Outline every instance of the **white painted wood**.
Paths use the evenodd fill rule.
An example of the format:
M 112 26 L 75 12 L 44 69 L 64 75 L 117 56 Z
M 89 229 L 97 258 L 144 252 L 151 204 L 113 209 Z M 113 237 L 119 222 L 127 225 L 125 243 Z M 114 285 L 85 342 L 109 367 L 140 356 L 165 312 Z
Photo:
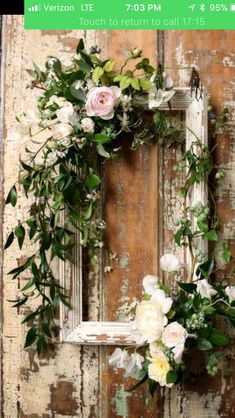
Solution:
M 77 244 L 75 248 L 76 265 L 71 266 L 66 263 L 61 262 L 60 274 L 61 276 L 61 285 L 66 288 L 70 296 L 73 309 L 70 310 L 61 304 L 60 324 L 61 326 L 61 341 L 65 341 L 74 343 L 92 345 L 130 345 L 134 343 L 131 334 L 131 326 L 129 323 L 93 321 L 84 322 L 82 316 L 82 279 L 81 250 L 79 233 L 76 231 L 76 240 Z M 186 128 L 186 150 L 189 149 L 196 139 L 195 134 L 201 140 L 204 145 L 207 145 L 207 93 L 203 91 L 202 99 L 198 100 L 195 98 L 195 94 L 191 92 L 189 88 L 178 88 L 171 102 L 171 106 L 172 110 L 182 110 L 186 112 Z M 206 205 L 207 199 L 207 193 L 206 186 L 200 183 L 194 186 L 187 199 L 188 206 L 192 206 L 199 201 Z M 135 105 L 147 109 L 147 96 L 137 96 L 135 98 Z M 197 247 L 205 251 L 207 250 L 207 243 L 199 238 Z M 169 110 L 168 103 L 162 103 L 159 110 Z M 187 250 L 186 260 L 190 266 L 190 256 Z

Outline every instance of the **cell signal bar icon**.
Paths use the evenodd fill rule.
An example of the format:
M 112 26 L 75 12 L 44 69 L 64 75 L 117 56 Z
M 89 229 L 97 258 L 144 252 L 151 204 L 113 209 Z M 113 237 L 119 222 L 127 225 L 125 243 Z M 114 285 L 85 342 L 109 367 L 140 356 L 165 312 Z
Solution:
M 31 12 L 36 12 L 40 11 L 40 6 L 36 5 L 33 6 L 28 8 L 28 11 Z

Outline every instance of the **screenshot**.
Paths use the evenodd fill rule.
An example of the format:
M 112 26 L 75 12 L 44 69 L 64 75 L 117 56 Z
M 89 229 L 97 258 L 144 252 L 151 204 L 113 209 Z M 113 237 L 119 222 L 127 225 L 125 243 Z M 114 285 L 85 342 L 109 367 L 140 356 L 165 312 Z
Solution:
M 1 114 L 0 159 L 0 418 L 235 418 L 235 412 L 235 149 L 235 0 L 64 0 L 19 0 L 0 6 L 0 71 L 1 77 L 0 110 Z

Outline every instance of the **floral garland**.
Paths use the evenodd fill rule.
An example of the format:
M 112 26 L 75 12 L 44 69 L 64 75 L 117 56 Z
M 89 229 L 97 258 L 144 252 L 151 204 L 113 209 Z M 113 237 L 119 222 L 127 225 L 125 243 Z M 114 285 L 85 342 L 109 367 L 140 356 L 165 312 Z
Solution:
M 143 280 L 144 297 L 141 302 L 134 301 L 129 308 L 124 307 L 132 319 L 132 311 L 136 310 L 132 324 L 132 338 L 136 342 L 136 346 L 129 349 L 116 348 L 108 360 L 111 366 L 125 369 L 127 377 L 131 377 L 141 380 L 134 388 L 148 380 L 149 389 L 152 396 L 158 385 L 170 388 L 181 381 L 187 370 L 187 363 L 195 350 L 202 353 L 205 359 L 205 368 L 210 376 L 215 376 L 221 364 L 222 354 L 219 348 L 227 346 L 230 340 L 227 334 L 216 328 L 213 323 L 214 315 L 221 315 L 228 318 L 232 326 L 235 327 L 235 286 L 224 285 L 220 283 L 210 284 L 208 279 L 213 269 L 213 260 L 199 266 L 196 271 L 197 279 L 194 283 L 185 283 L 178 281 L 179 291 L 172 294 L 168 288 L 160 284 L 157 277 L 150 275 L 145 276 Z M 181 268 L 181 264 L 177 256 L 166 252 L 160 259 L 160 266 L 163 271 L 174 277 Z
M 68 65 L 62 64 L 57 57 L 48 57 L 44 72 L 34 63 L 34 69 L 26 70 L 34 78 L 27 88 L 43 91 L 37 99 L 38 114 L 29 111 L 19 119 L 18 136 L 27 141 L 26 152 L 28 156 L 27 161 L 20 161 L 21 169 L 18 184 L 23 187 L 26 198 L 30 198 L 29 214 L 11 231 L 6 241 L 5 250 L 17 239 L 20 250 L 27 238 L 32 245 L 32 253 L 23 263 L 9 272 L 14 280 L 27 270 L 29 279 L 12 305 L 18 308 L 26 304 L 32 311 L 23 320 L 29 327 L 26 337 L 25 348 L 35 344 L 39 354 L 57 336 L 59 327 L 56 319 L 60 301 L 70 307 L 69 298 L 52 269 L 55 257 L 73 264 L 74 229 L 80 230 L 82 247 L 87 249 L 91 269 L 99 265 L 99 255 L 105 223 L 101 216 L 99 203 L 101 180 L 99 170 L 100 162 L 117 159 L 119 150 L 115 140 L 123 132 L 129 133 L 132 138 L 131 149 L 136 150 L 138 146 L 156 141 L 161 145 L 182 147 L 185 142 L 184 128 L 176 124 L 171 112 L 163 112 L 158 109 L 162 102 L 167 102 L 171 111 L 170 101 L 174 94 L 173 81 L 160 64 L 155 69 L 136 47 L 131 52 L 118 73 L 115 69 L 115 61 L 111 59 L 101 60 L 99 56 L 100 50 L 94 46 L 88 54 L 81 39 L 78 45 L 77 52 Z M 183 358 L 192 347 L 205 353 L 209 374 L 215 374 L 220 357 L 215 348 L 229 344 L 229 337 L 211 325 L 213 317 L 218 313 L 227 317 L 235 325 L 234 288 L 218 283 L 211 285 L 208 281 L 214 270 L 214 261 L 195 249 L 194 243 L 198 236 L 216 243 L 219 224 L 215 210 L 211 211 L 199 202 L 193 207 L 186 207 L 183 216 L 175 221 L 175 242 L 180 247 L 188 246 L 192 260 L 192 269 L 188 274 L 191 279 L 197 273 L 197 283 L 179 283 L 180 293 L 172 294 L 152 276 L 146 276 L 143 281 L 145 300 L 137 304 L 135 326 L 136 348 L 130 356 L 127 350 L 116 349 L 110 360 L 110 364 L 125 368 L 128 374 L 149 381 L 151 393 L 156 384 L 169 385 L 178 382 L 184 370 Z M 215 175 L 216 181 L 225 176 L 221 170 L 214 174 L 212 151 L 195 136 L 195 141 L 173 170 L 180 172 L 187 170 L 187 178 L 179 193 L 184 200 L 193 185 L 208 180 L 209 175 Z M 227 127 L 228 112 L 226 108 L 217 118 L 210 107 L 209 114 L 214 135 Z M 179 269 L 179 261 L 176 256 L 167 254 L 161 258 L 161 268 L 171 274 Z M 198 72 L 193 68 L 190 83 L 191 89 L 196 91 L 196 98 L 200 100 L 201 84 Z M 16 207 L 18 195 L 16 183 L 8 193 L 6 203 Z M 144 97 L 152 117 L 146 121 L 143 108 L 139 103 L 139 97 Z M 231 260 L 231 253 L 227 243 L 223 243 L 222 256 L 228 264 Z

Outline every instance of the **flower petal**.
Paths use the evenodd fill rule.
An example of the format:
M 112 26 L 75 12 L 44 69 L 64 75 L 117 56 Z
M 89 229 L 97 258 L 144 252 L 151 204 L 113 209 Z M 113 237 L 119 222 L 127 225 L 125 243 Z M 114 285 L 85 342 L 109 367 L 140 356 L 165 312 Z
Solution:
M 156 286 L 158 282 L 158 276 L 148 275 L 143 278 L 143 286 L 146 294 L 152 295 L 156 290 Z

